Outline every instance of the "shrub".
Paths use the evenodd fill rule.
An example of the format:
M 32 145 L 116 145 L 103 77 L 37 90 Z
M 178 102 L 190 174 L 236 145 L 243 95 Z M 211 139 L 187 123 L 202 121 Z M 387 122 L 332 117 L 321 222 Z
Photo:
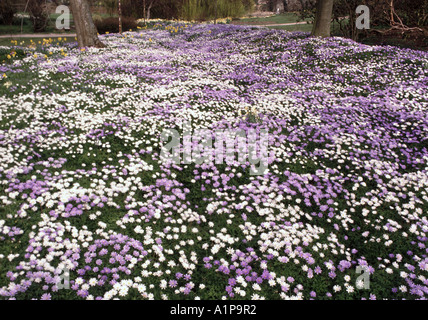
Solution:
M 46 29 L 48 25 L 49 20 L 49 16 L 45 0 L 30 0 L 28 3 L 28 9 L 30 13 L 30 19 L 33 25 L 33 31 L 36 32 L 44 32 Z
M 14 15 L 17 11 L 16 12 L 16 7 L 12 5 L 12 0 L 1 0 L 0 5 L 0 23 L 3 24 L 8 25 L 12 25 L 13 21 Z
M 119 18 L 117 17 L 111 17 L 103 19 L 94 21 L 95 24 L 99 33 L 101 34 L 105 34 L 106 32 L 113 33 L 118 33 L 119 31 Z M 131 29 L 136 29 L 137 27 L 137 23 L 135 19 L 127 17 L 123 17 L 122 20 L 122 29 L 123 31 L 127 31 Z

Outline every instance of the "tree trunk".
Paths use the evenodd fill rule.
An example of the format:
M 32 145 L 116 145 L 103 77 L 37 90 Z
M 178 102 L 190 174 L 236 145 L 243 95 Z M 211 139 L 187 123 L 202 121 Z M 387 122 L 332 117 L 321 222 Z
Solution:
M 80 48 L 85 47 L 93 47 L 102 48 L 106 46 L 99 40 L 97 30 L 92 18 L 89 4 L 87 0 L 70 0 L 70 3 L 77 34 L 78 44 Z
M 288 5 L 287 0 L 283 0 L 284 12 L 288 12 Z
M 143 12 L 144 24 L 146 24 L 146 0 L 143 0 Z
M 151 1 L 150 1 L 148 6 L 147 11 L 146 19 L 149 20 L 150 20 L 151 16 L 151 9 L 153 5 L 154 0 L 153 2 L 153 0 Z
M 118 10 L 119 26 L 119 33 L 122 34 L 122 15 L 121 4 L 121 0 L 118 0 Z
M 218 0 L 214 0 L 216 1 L 215 6 L 215 15 L 214 24 L 217 24 L 218 14 Z
M 333 4 L 334 0 L 317 0 L 316 15 L 312 32 L 312 36 L 323 37 L 329 37 L 330 35 L 331 22 L 332 16 Z

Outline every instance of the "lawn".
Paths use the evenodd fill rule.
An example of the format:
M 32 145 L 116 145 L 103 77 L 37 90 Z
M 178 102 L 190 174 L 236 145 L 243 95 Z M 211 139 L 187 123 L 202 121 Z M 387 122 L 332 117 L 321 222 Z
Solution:
M 272 29 L 283 30 L 291 32 L 297 32 L 295 31 L 306 32 L 311 32 L 313 27 L 313 25 L 311 24 L 300 24 L 296 25 L 278 26 L 271 26 L 268 28 Z
M 0 47 L 2 46 L 9 47 L 17 45 L 27 47 L 33 44 L 38 45 L 44 44 L 43 43 L 44 39 L 45 41 L 50 39 L 55 44 L 67 42 L 75 42 L 75 37 L 71 37 L 66 34 L 65 33 L 63 37 L 39 38 L 41 37 L 25 37 L 21 38 L 21 37 L 0 38 Z
M 78 49 L 75 43 L 46 42 L 31 48 L 18 46 L 0 48 L 0 94 L 0 298 L 5 299 L 324 299 L 420 299 L 428 297 L 427 217 L 428 207 L 428 106 L 426 85 L 428 56 L 426 52 L 360 44 L 344 38 L 315 39 L 304 33 L 245 26 L 197 25 L 157 26 L 153 29 L 100 36 L 107 49 Z M 164 146 L 173 140 L 166 134 L 176 132 L 180 140 L 175 151 L 193 156 L 174 163 L 164 156 Z M 209 148 L 200 162 L 200 148 L 210 139 L 221 142 L 223 133 L 231 138 L 225 148 Z M 234 144 L 233 134 L 243 134 L 249 145 Z M 191 132 L 193 136 L 191 145 L 184 142 Z
M 241 25 L 264 25 L 269 28 L 273 29 L 282 30 L 293 32 L 299 31 L 304 32 L 311 32 L 313 25 L 311 19 L 306 19 L 307 24 L 303 24 L 287 25 L 280 26 L 277 24 L 282 24 L 299 23 L 303 22 L 297 14 L 292 12 L 288 12 L 282 14 L 274 15 L 270 17 L 256 18 L 245 18 L 232 22 L 232 24 Z M 332 34 L 336 34 L 339 29 L 337 22 L 333 22 L 332 27 Z
M 235 22 L 239 24 L 267 24 L 265 25 L 272 24 L 280 24 L 293 23 L 300 22 L 302 21 L 299 16 L 295 13 L 291 12 L 286 12 L 286 13 L 275 15 L 269 17 L 251 18 L 246 18 L 240 19 L 236 21 Z
M 14 25 L 0 25 L 0 35 L 17 34 L 21 33 L 21 25 L 16 24 Z M 23 34 L 28 33 L 32 33 L 33 31 L 33 27 L 32 29 L 31 25 L 25 24 L 23 24 L 22 28 L 22 32 Z
M 0 25 L 0 35 L 26 34 L 30 34 L 34 32 L 32 24 L 28 16 L 24 16 L 23 18 L 15 17 L 12 25 Z M 57 29 L 55 23 L 56 25 L 56 20 L 61 14 L 50 14 L 48 24 L 45 33 L 62 33 L 62 32 L 66 33 L 67 31 Z M 73 19 L 70 13 L 70 20 L 73 24 Z

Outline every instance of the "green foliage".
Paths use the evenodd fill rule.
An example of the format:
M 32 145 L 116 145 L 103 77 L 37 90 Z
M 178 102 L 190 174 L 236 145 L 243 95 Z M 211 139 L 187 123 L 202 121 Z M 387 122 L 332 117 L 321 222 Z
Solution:
M 116 0 L 102 0 L 102 3 L 104 7 L 105 7 L 107 11 L 110 16 L 113 16 L 113 13 L 115 13 L 117 9 L 118 1 Z
M 30 19 L 33 25 L 33 31 L 36 32 L 42 32 L 46 31 L 46 29 L 49 23 L 49 16 L 48 11 L 45 0 L 30 0 L 28 3 L 28 10 L 30 14 Z
M 218 0 L 214 1 L 198 0 L 186 0 L 183 5 L 181 9 L 181 18 L 188 20 L 208 20 L 218 18 L 233 17 L 233 18 L 242 16 L 247 11 L 251 11 L 254 5 L 253 1 L 243 0 Z
M 7 48 L 1 48 L 0 51 L 0 61 L 4 61 L 8 63 L 12 63 L 15 59 L 21 59 L 25 57 L 26 55 L 23 49 L 19 48 L 16 48 L 12 50 L 12 52 L 14 52 L 15 53 L 13 59 L 11 58 L 11 50 Z

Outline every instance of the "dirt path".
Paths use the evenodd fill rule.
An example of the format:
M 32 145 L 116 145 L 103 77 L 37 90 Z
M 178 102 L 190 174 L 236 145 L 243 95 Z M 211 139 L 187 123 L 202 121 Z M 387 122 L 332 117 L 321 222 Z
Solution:
M 6 39 L 10 38 L 10 39 L 29 38 L 57 38 L 61 37 L 63 38 L 76 37 L 76 34 L 67 34 L 65 33 L 61 34 L 57 34 L 51 33 L 53 34 L 16 34 L 0 35 L 0 39 Z
M 307 24 L 307 22 L 305 21 L 301 22 L 290 23 L 278 24 L 270 24 L 258 25 L 254 25 L 257 26 L 287 26 L 298 25 Z
M 306 20 L 301 22 L 288 23 L 276 24 L 268 24 L 270 23 L 262 24 L 258 24 L 257 22 L 253 23 L 231 23 L 237 25 L 242 25 L 259 26 L 267 26 L 265 27 L 274 26 L 287 26 L 298 25 L 307 24 Z
M 289 23 L 273 24 L 268 22 L 264 23 L 256 22 L 241 22 L 239 20 L 231 22 L 231 24 L 240 25 L 262 26 L 266 26 L 268 27 L 273 26 L 271 27 L 280 26 L 286 26 L 299 25 L 306 24 L 309 22 L 305 21 L 304 21 Z M 341 20 L 349 18 L 348 16 L 344 17 L 340 17 L 339 20 Z

